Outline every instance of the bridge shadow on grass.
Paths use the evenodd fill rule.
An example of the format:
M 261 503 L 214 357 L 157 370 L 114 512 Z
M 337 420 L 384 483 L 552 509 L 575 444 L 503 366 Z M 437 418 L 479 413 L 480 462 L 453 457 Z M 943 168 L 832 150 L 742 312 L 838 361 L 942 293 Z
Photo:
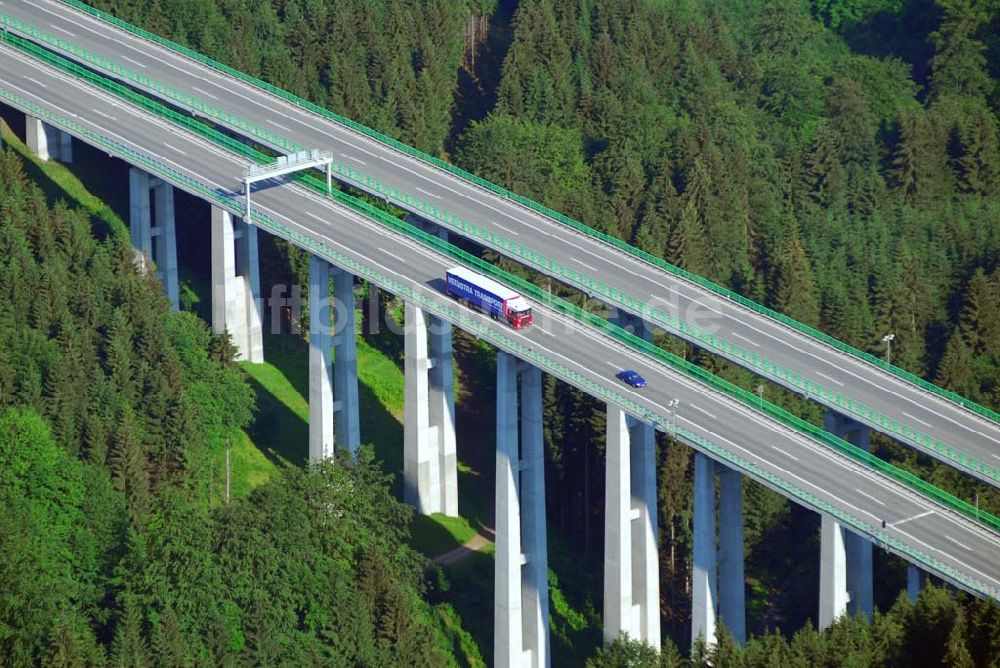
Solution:
M 109 160 L 107 155 L 79 141 L 73 140 L 73 163 L 65 165 L 54 161 L 46 162 L 44 169 L 26 146 L 24 140 L 24 115 L 5 107 L 0 117 L 7 125 L 3 130 L 4 148 L 8 146 L 21 157 L 24 171 L 27 177 L 41 189 L 50 207 L 63 200 L 72 207 L 81 208 L 89 214 L 93 233 L 99 238 L 105 238 L 114 227 L 120 226 L 127 231 L 128 203 L 128 166 L 120 160 Z
M 308 344 L 296 335 L 265 335 L 265 365 L 245 366 L 257 396 L 257 410 L 254 421 L 247 431 L 258 447 L 272 460 L 302 466 L 308 459 L 308 417 L 309 351 Z M 359 383 L 360 421 L 362 443 L 372 444 L 384 470 L 393 475 L 393 490 L 401 499 L 402 455 L 403 428 L 399 421 L 382 403 L 373 391 L 363 383 Z

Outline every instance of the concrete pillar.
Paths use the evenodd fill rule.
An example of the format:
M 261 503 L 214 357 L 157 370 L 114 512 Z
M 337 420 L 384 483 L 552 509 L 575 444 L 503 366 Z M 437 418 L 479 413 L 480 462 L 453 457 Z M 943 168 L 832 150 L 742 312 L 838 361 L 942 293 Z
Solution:
M 519 466 L 517 406 L 517 358 L 500 351 L 497 355 L 496 456 L 495 518 L 496 532 L 494 636 L 494 665 L 498 667 L 524 666 L 523 639 L 521 522 L 518 498 Z
M 694 464 L 693 570 L 692 575 L 692 644 L 702 637 L 708 646 L 716 644 L 717 562 L 715 516 L 715 487 L 714 462 L 703 454 L 696 452 Z
M 432 437 L 429 420 L 428 344 L 425 313 L 407 301 L 405 306 L 404 343 L 405 358 L 404 363 L 405 386 L 404 401 L 404 501 L 413 506 L 422 514 L 440 512 L 440 466 L 436 437 Z
M 427 317 L 421 309 L 407 303 L 405 310 L 405 376 L 404 475 L 404 500 L 423 514 L 440 513 L 458 517 L 454 393 L 451 334 L 451 325 L 434 317 Z
M 631 534 L 632 560 L 632 600 L 636 610 L 637 638 L 659 650 L 660 644 L 659 569 L 657 531 L 656 445 L 654 428 L 650 425 L 630 417 L 626 421 L 629 426 L 631 479 L 631 507 L 632 527 Z
M 263 361 L 260 288 L 256 228 L 234 219 L 228 211 L 213 206 L 212 211 L 212 300 L 213 328 L 216 333 L 228 331 L 238 354 L 236 358 L 256 363 Z
M 129 224 L 131 241 L 135 252 L 136 264 L 143 273 L 148 271 L 147 261 L 151 260 L 155 263 L 156 273 L 174 310 L 179 309 L 179 289 L 173 193 L 172 186 L 151 176 L 146 172 L 136 168 L 129 169 L 130 215 Z M 150 196 L 151 190 L 155 196 Z
M 873 613 L 873 547 L 870 541 L 852 532 L 844 532 L 844 539 L 847 561 L 847 587 L 849 598 L 847 612 L 852 615 L 860 613 L 870 620 Z M 824 429 L 867 451 L 870 447 L 869 440 L 869 427 L 828 409 L 824 416 Z
M 911 602 L 916 602 L 920 593 L 926 584 L 927 575 L 918 567 L 910 563 L 907 568 L 907 590 L 908 596 Z
M 433 438 L 437 439 L 438 466 L 440 478 L 440 491 L 439 512 L 452 517 L 458 517 L 457 467 L 453 362 L 452 357 L 452 326 L 446 321 L 432 316 L 428 318 L 430 363 L 428 393 L 429 409 L 429 423 Z
M 334 455 L 334 421 L 333 388 L 331 376 L 331 321 L 330 317 L 329 280 L 330 264 L 318 257 L 311 254 L 309 295 L 310 321 L 309 378 L 309 458 L 313 461 L 328 459 Z
M 73 162 L 72 141 L 72 136 L 65 132 L 44 122 L 39 118 L 28 115 L 26 119 L 26 142 L 30 150 L 41 160 L 46 161 L 53 159 L 67 164 Z
M 129 194 L 130 212 L 129 223 L 131 243 L 135 253 L 135 262 L 140 271 L 144 273 L 147 271 L 146 261 L 153 258 L 152 246 L 151 204 L 150 195 L 150 178 L 148 173 L 140 169 L 129 168 Z M 32 120 L 29 116 L 29 129 L 32 125 Z
M 354 276 L 349 272 L 333 267 L 334 295 L 337 301 L 335 332 L 333 337 L 334 357 L 335 439 L 337 448 L 346 448 L 354 457 L 360 444 L 359 398 L 358 389 L 355 310 L 354 293 Z
M 522 540 L 526 563 L 522 570 L 522 619 L 526 664 L 534 668 L 547 668 L 552 664 L 549 637 L 549 600 L 547 586 L 547 542 L 546 531 L 541 370 L 526 364 L 521 373 L 521 423 L 520 502 L 522 517 Z
M 612 642 L 624 633 L 633 638 L 638 638 L 638 622 L 633 604 L 632 531 L 632 510 L 630 441 L 626 415 L 621 409 L 609 405 L 607 419 L 606 454 L 604 586 L 604 644 Z
M 150 231 L 154 251 L 152 255 L 156 263 L 157 275 L 174 310 L 179 310 L 179 285 L 176 243 L 174 201 L 174 188 L 169 184 L 157 179 L 152 181 L 154 197 L 154 224 Z M 254 244 L 254 253 L 256 253 L 256 244 Z M 256 258 L 253 263 L 256 267 Z
M 742 492 L 742 476 L 740 472 L 716 463 L 720 481 L 719 538 L 718 573 L 719 581 L 719 617 L 737 641 L 742 645 L 746 642 L 745 615 L 744 545 L 743 538 Z
M 73 152 L 72 135 L 64 131 L 53 128 L 50 126 L 45 126 L 49 129 L 54 130 L 57 135 L 57 139 L 59 147 L 57 159 L 65 164 L 71 164 L 73 161 Z
M 839 617 L 847 613 L 848 596 L 847 585 L 847 558 L 844 542 L 844 529 L 833 519 L 823 514 L 821 524 L 821 544 L 820 585 L 818 625 L 819 630 L 827 628 Z
M 656 488 L 655 433 L 652 426 L 625 415 L 618 407 L 608 406 L 605 537 L 604 604 L 604 638 L 606 643 L 613 641 L 621 632 L 656 647 L 660 648 L 659 571 L 657 536 L 657 492 Z M 651 338 L 650 332 L 641 320 L 620 312 L 612 320 L 647 340 Z

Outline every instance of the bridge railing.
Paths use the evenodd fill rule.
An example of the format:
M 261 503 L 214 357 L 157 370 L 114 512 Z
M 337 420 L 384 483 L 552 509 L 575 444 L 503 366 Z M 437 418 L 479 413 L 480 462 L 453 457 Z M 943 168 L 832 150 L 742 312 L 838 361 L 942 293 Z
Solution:
M 248 75 L 172 41 L 161 37 L 77 0 L 60 0 L 64 3 L 130 33 L 156 43 L 230 76 L 262 89 L 290 103 L 317 114 L 455 175 L 538 213 L 558 221 L 588 236 L 601 240 L 623 252 L 724 297 L 750 310 L 774 319 L 791 328 L 848 355 L 862 360 L 932 393 L 947 399 L 994 422 L 1000 423 L 1000 413 L 927 381 L 921 377 L 838 340 L 816 329 L 773 310 L 700 276 L 694 274 L 612 236 L 608 235 L 525 197 L 521 196 L 438 158 L 415 149 L 398 140 L 317 105 L 255 77 Z
M 251 211 L 251 218 L 254 223 L 407 300 L 437 316 L 446 318 L 479 337 L 609 403 L 617 406 L 711 456 L 724 461 L 810 507 L 829 515 L 931 571 L 939 573 L 957 583 L 996 599 L 1000 599 L 1000 590 L 952 567 L 844 512 L 829 503 L 697 434 L 677 427 L 676 423 L 641 406 L 633 400 L 594 381 L 486 324 L 482 319 L 473 317 L 467 309 L 454 307 L 426 295 L 321 242 L 279 223 L 261 211 Z M 102 147 L 107 151 L 210 201 L 237 215 L 242 215 L 243 207 L 239 201 L 121 143 L 93 132 L 18 95 L 0 88 L 0 99 L 55 126 Z M 434 245 L 442 245 L 458 259 L 463 252 L 430 235 L 363 202 L 335 192 L 337 198 L 346 198 L 345 203 L 371 210 L 381 222 L 406 228 L 408 234 Z M 609 328 L 618 330 L 621 337 L 646 342 L 601 319 Z M 660 351 L 678 362 L 686 364 L 684 360 Z M 492 275 L 502 277 L 504 272 L 497 271 Z
M 349 165 L 335 162 L 332 169 L 344 180 L 399 203 L 464 235 L 499 249 L 535 268 L 580 287 L 614 305 L 639 314 L 673 333 L 697 342 L 707 350 L 720 354 L 749 368 L 772 380 L 782 383 L 879 429 L 896 436 L 984 478 L 1000 484 L 1000 469 L 988 465 L 952 446 L 829 388 L 706 331 L 678 317 L 647 304 L 588 275 L 561 264 L 516 242 L 454 215 L 449 211 L 425 202 L 407 192 L 385 183 Z M 61 38 L 40 30 L 15 18 L 0 14 L 0 23 L 56 48 L 145 89 L 152 90 L 184 107 L 226 126 L 237 128 L 269 146 L 293 153 L 303 148 L 288 139 L 157 80 L 108 60 Z M 726 290 L 726 298 L 742 304 L 745 299 Z M 73 72 L 82 77 L 86 71 L 77 67 Z M 64 69 L 73 64 L 67 61 L 58 65 Z M 609 236 L 609 242 L 624 243 Z M 157 37 L 159 42 L 170 43 Z
M 826 445 L 995 530 L 1000 531 L 1000 520 L 953 495 L 806 421 L 750 392 L 648 342 L 601 317 L 544 290 L 532 283 L 507 272 L 365 202 L 337 190 L 331 197 L 350 209 L 411 238 L 437 251 L 519 290 L 536 301 L 608 335 L 612 338 L 724 393 L 798 431 Z M 15 35 L 0 33 L 0 39 L 143 108 L 243 157 L 260 164 L 273 163 L 275 159 L 189 117 Z M 293 178 L 323 196 L 328 196 L 325 182 L 309 174 L 298 174 Z M 717 344 L 715 336 L 693 328 L 687 333 L 701 342 Z M 736 353 L 755 357 L 756 364 L 770 364 L 753 354 L 733 347 Z M 560 265 L 552 265 L 562 271 L 574 271 Z M 678 327 L 692 327 L 680 319 Z M 783 371 L 775 366 L 775 373 Z M 637 308 L 646 308 L 637 302 Z

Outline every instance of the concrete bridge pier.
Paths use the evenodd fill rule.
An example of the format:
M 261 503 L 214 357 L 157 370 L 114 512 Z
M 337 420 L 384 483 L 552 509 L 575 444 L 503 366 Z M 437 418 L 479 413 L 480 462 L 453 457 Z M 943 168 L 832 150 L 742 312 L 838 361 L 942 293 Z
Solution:
M 916 602 L 917 598 L 926 585 L 927 579 L 927 573 L 923 571 L 917 566 L 909 564 L 907 568 L 907 591 L 908 597 L 911 602 Z
M 171 185 L 151 176 L 145 171 L 132 167 L 129 171 L 130 217 L 129 221 L 131 241 L 136 254 L 136 262 L 142 272 L 146 270 L 147 259 L 152 259 L 155 265 L 155 274 L 162 284 L 173 310 L 179 309 L 179 287 L 174 208 L 174 191 Z
M 742 474 L 738 471 L 717 463 L 716 468 L 719 479 L 719 552 L 718 556 L 719 602 L 719 617 L 736 640 L 742 645 L 746 642 L 745 616 L 746 614 L 745 595 L 743 519 Z
M 609 644 L 623 633 L 659 648 L 660 644 L 659 578 L 656 527 L 655 437 L 652 427 L 627 415 L 617 407 L 608 405 L 606 453 L 605 551 L 604 564 L 604 642 Z
M 541 371 L 500 350 L 497 357 L 496 472 L 496 557 L 494 627 L 494 662 L 495 666 L 546 668 L 551 665 L 547 580 L 547 550 L 545 508 Z M 519 445 L 518 377 L 520 373 L 521 390 L 520 407 L 520 441 Z
M 310 258 L 309 308 L 310 325 L 309 370 L 309 460 L 320 461 L 334 457 L 334 428 L 331 333 L 330 300 L 329 290 L 330 264 L 313 254 Z
M 842 540 L 845 557 L 843 561 L 834 556 L 840 548 L 834 544 L 822 548 L 821 579 L 823 571 L 822 563 L 831 568 L 847 569 L 843 577 L 846 589 L 846 608 L 839 610 L 841 598 L 839 593 L 827 597 L 825 605 L 822 593 L 824 581 L 830 592 L 839 587 L 841 575 L 831 571 L 828 575 L 829 581 L 821 580 L 821 597 L 820 628 L 824 628 L 843 612 L 853 615 L 860 613 L 870 620 L 873 613 L 873 547 L 870 541 L 850 531 L 845 531 L 838 525 L 840 540 Z M 869 451 L 869 427 L 828 409 L 824 417 L 824 429 L 864 450 Z M 835 539 L 836 533 L 828 527 L 821 530 L 821 538 L 824 542 Z M 822 521 L 837 524 L 834 520 L 824 517 Z M 828 559 L 827 554 L 831 555 L 832 561 Z
M 212 259 L 212 319 L 213 329 L 217 334 L 228 331 L 237 350 L 237 358 L 254 363 L 263 362 L 262 326 L 261 322 L 262 304 L 260 293 L 257 228 L 238 219 L 234 220 L 229 212 L 213 206 L 212 211 L 211 245 Z
M 404 342 L 405 353 L 404 464 L 404 501 L 412 505 L 422 514 L 441 513 L 457 517 L 457 467 L 455 448 L 454 395 L 450 325 L 433 317 L 429 317 L 417 306 L 407 303 L 405 307 Z M 428 337 L 428 323 L 432 331 Z
M 718 600 L 717 581 L 717 562 L 715 516 L 715 489 L 714 462 L 706 456 L 696 452 L 694 462 L 693 568 L 692 573 L 692 645 L 701 637 L 708 646 L 716 644 L 717 604 Z
M 360 444 L 360 419 L 356 344 L 357 340 L 353 274 L 337 267 L 333 267 L 334 293 L 336 300 L 334 336 L 332 341 L 334 356 L 333 372 L 334 378 L 334 421 L 335 441 L 338 448 L 345 448 L 354 456 Z
M 27 114 L 26 119 L 26 142 L 29 148 L 39 159 L 46 161 L 53 159 L 67 164 L 73 162 L 72 139 L 71 135 L 55 127 L 45 123 L 41 119 Z
M 823 515 L 821 521 L 821 549 L 818 626 L 820 630 L 827 628 L 838 618 L 847 613 L 849 597 L 847 582 L 847 557 L 843 527 L 831 517 Z
M 309 394 L 309 457 L 313 462 L 334 457 L 336 447 L 346 448 L 353 456 L 360 444 L 355 315 L 353 289 L 353 275 L 330 264 L 318 256 L 311 256 L 309 295 L 310 319 Z M 333 274 L 335 303 L 330 300 L 330 275 Z
M 737 471 L 715 462 L 701 453 L 696 453 L 694 465 L 694 552 L 692 581 L 692 644 L 702 637 L 709 647 L 717 642 L 717 624 L 720 619 L 740 644 L 745 644 L 745 595 L 742 496 L 742 475 Z M 719 532 L 716 536 L 716 473 L 719 478 Z

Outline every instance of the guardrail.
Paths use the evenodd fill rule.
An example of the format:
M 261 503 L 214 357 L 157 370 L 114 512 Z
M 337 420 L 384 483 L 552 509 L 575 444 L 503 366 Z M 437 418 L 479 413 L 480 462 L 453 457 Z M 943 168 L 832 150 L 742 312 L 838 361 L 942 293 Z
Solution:
M 804 434 L 938 502 L 1000 533 L 1000 519 L 838 437 L 751 393 L 744 389 L 652 344 L 612 323 L 499 268 L 407 223 L 363 201 L 340 192 L 328 195 L 325 182 L 307 174 L 297 174 L 293 178 L 323 197 L 329 197 L 352 210 L 445 255 L 519 290 L 526 295 L 560 313 L 568 316 L 721 392 L 799 432 Z M 274 158 L 252 148 L 109 79 L 84 68 L 17 36 L 7 34 L 0 37 L 13 46 L 90 82 L 243 157 L 262 164 L 274 162 Z
M 484 324 L 482 320 L 471 317 L 468 310 L 446 306 L 400 282 L 303 234 L 278 223 L 262 212 L 252 210 L 251 217 L 254 223 L 397 295 L 409 300 L 434 315 L 450 320 L 466 330 L 607 402 L 616 405 L 705 453 L 727 462 L 751 476 L 869 536 L 929 570 L 938 572 L 957 583 L 996 599 L 1000 599 L 1000 590 L 959 571 L 840 510 L 828 503 L 693 432 L 678 428 L 676 424 L 552 359 Z M 88 130 L 73 121 L 45 109 L 5 89 L 0 89 L 0 98 L 18 108 L 104 148 L 112 155 L 116 155 L 207 199 L 236 215 L 242 215 L 243 208 L 240 202 L 123 144 Z M 335 193 L 334 199 L 344 199 L 363 209 L 370 209 L 381 221 L 405 228 L 413 236 L 444 247 L 457 258 L 467 254 L 443 241 L 362 202 L 341 193 Z M 597 319 L 623 339 L 646 342 L 602 319 Z M 694 366 L 663 351 L 659 353 L 683 365 Z M 507 277 L 503 272 L 488 264 L 494 276 Z M 997 518 L 982 512 L 978 519 L 991 518 L 995 526 Z M 314 186 L 325 190 L 325 185 L 313 178 Z M 252 149 L 234 141 L 238 147 L 257 153 Z M 693 367 L 708 377 L 712 374 Z M 823 431 L 828 439 L 839 440 Z M 764 402 L 768 408 L 781 409 Z M 715 381 L 726 384 L 723 380 L 712 377 Z M 850 449 L 855 447 L 843 442 Z
M 1000 484 L 1000 470 L 971 457 L 950 445 L 788 369 L 775 364 L 761 356 L 714 335 L 672 314 L 652 307 L 587 275 L 459 217 L 444 209 L 429 204 L 346 164 L 334 162 L 332 168 L 343 180 L 406 206 L 464 235 L 518 258 L 527 264 L 582 288 L 614 305 L 634 312 L 676 334 L 694 341 L 707 350 L 720 354 L 771 379 L 800 391 L 880 429 L 910 442 L 940 458 Z M 272 147 L 295 153 L 303 148 L 288 139 L 147 76 L 96 55 L 63 39 L 40 30 L 15 18 L 0 14 L 0 23 L 55 47 L 97 67 L 113 72 L 116 76 L 153 91 L 222 124 L 238 128 Z M 72 65 L 74 74 L 93 80 L 88 71 L 65 60 L 59 67 L 67 69 Z
M 847 355 L 860 359 L 932 393 L 947 399 L 1000 425 L 1000 413 L 974 402 L 864 351 L 859 350 L 803 323 L 797 321 L 702 277 L 687 271 L 649 253 L 488 181 L 447 162 L 411 147 L 400 141 L 308 101 L 257 78 L 238 71 L 222 63 L 174 42 L 156 35 L 77 0 L 60 0 L 66 4 L 139 37 L 156 43 L 216 70 L 266 91 L 292 104 L 322 116 L 422 161 L 428 163 L 545 216 L 558 221 L 584 234 L 609 244 L 623 252 L 733 301 L 748 309 L 776 320 Z

